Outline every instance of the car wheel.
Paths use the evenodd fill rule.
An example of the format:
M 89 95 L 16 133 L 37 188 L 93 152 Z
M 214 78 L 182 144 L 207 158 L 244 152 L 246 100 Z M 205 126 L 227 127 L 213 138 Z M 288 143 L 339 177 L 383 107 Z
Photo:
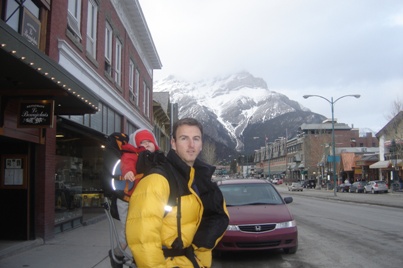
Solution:
M 298 246 L 294 247 L 288 248 L 284 248 L 283 250 L 286 255 L 287 254 L 295 254 L 297 252 Z
M 371 189 L 371 193 L 374 194 L 375 194 L 375 190 L 373 189 Z

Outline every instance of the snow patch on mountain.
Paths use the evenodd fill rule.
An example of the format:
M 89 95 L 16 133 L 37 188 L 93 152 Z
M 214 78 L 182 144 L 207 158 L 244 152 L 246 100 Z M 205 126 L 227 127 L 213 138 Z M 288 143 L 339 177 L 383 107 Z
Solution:
M 261 122 L 265 122 L 285 113 L 296 111 L 310 111 L 296 102 L 291 100 L 283 94 L 269 90 L 265 81 L 261 78 L 257 78 L 246 72 L 242 72 L 225 77 L 218 77 L 213 79 L 194 82 L 179 80 L 173 76 L 154 82 L 154 91 L 159 92 L 170 92 L 171 102 L 178 103 L 179 109 L 179 113 L 181 117 L 198 115 L 198 119 L 202 114 L 207 118 L 206 110 L 216 115 L 218 122 L 229 132 L 232 137 L 239 137 L 248 125 Z

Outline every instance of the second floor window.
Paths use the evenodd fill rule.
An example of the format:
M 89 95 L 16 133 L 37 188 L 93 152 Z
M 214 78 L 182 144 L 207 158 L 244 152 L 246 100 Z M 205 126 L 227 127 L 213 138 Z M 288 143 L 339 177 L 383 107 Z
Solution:
M 135 100 L 134 89 L 134 83 L 135 69 L 135 65 L 133 61 L 131 60 L 130 59 L 129 66 L 129 97 L 130 101 L 134 101 Z
M 150 90 L 147 86 L 146 91 L 146 109 L 145 113 L 148 118 L 150 117 Z
M 147 83 L 143 82 L 143 112 L 148 118 L 149 116 L 149 110 L 150 100 L 149 89 L 146 84 Z
M 98 7 L 94 0 L 89 0 L 88 3 L 88 7 L 87 28 L 87 46 L 86 44 L 87 51 L 95 60 L 96 58 L 96 53 L 97 33 L 97 23 Z
M 122 51 L 122 42 L 121 44 L 120 40 L 116 39 L 115 64 L 115 81 L 118 86 L 121 86 L 121 69 Z
M 113 33 L 111 25 L 107 22 L 106 21 L 105 36 L 105 72 L 110 76 L 112 76 L 112 41 Z
M 20 25 L 21 23 L 21 14 L 24 12 L 20 12 L 25 8 L 28 9 L 34 17 L 36 17 L 39 21 L 39 8 L 36 4 L 31 1 L 33 0 L 27 0 L 20 4 L 21 1 L 15 0 L 10 0 L 4 5 L 6 6 L 5 15 L 5 20 L 7 24 L 11 27 L 17 32 L 19 32 Z
M 135 98 L 135 103 L 138 108 L 139 104 L 139 89 L 140 77 L 139 72 L 136 68 L 135 73 L 135 84 L 134 93 L 136 100 Z
M 79 39 L 82 40 L 80 28 L 81 18 L 81 0 L 69 0 L 68 3 L 68 27 L 71 32 Z

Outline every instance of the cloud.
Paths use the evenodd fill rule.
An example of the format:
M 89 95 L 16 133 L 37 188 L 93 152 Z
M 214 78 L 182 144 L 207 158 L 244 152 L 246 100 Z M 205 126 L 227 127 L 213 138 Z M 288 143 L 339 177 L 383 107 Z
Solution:
M 403 99 L 403 2 L 399 0 L 326 0 L 302 0 L 298 1 L 284 0 L 169 0 L 140 0 L 141 5 L 163 65 L 162 70 L 155 70 L 155 79 L 160 79 L 172 74 L 186 80 L 199 80 L 241 71 L 248 71 L 253 75 L 264 79 L 271 90 L 282 89 L 292 99 L 307 104 L 309 101 L 291 97 L 317 93 L 322 95 L 333 96 L 359 92 L 363 96 L 358 100 L 344 100 L 337 105 L 344 109 L 344 103 L 352 105 L 364 102 L 374 106 L 382 99 L 382 109 L 386 109 L 397 98 Z M 364 126 L 371 125 L 378 130 L 388 121 L 379 118 L 383 112 L 360 104 L 359 109 L 352 113 L 348 121 Z M 377 125 L 373 124 L 374 120 L 363 118 L 360 114 L 370 114 L 377 110 Z M 318 113 L 325 114 L 325 108 Z

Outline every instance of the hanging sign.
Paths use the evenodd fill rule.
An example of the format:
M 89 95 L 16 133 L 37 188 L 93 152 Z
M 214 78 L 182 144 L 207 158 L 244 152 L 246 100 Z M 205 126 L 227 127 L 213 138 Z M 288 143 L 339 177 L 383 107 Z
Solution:
M 41 23 L 40 22 L 28 9 L 24 8 L 22 19 L 21 28 L 21 35 L 25 37 L 30 43 L 39 48 Z
M 21 101 L 20 104 L 18 123 L 18 127 L 23 128 L 52 128 L 53 126 L 54 104 L 54 100 L 34 100 L 30 101 Z

